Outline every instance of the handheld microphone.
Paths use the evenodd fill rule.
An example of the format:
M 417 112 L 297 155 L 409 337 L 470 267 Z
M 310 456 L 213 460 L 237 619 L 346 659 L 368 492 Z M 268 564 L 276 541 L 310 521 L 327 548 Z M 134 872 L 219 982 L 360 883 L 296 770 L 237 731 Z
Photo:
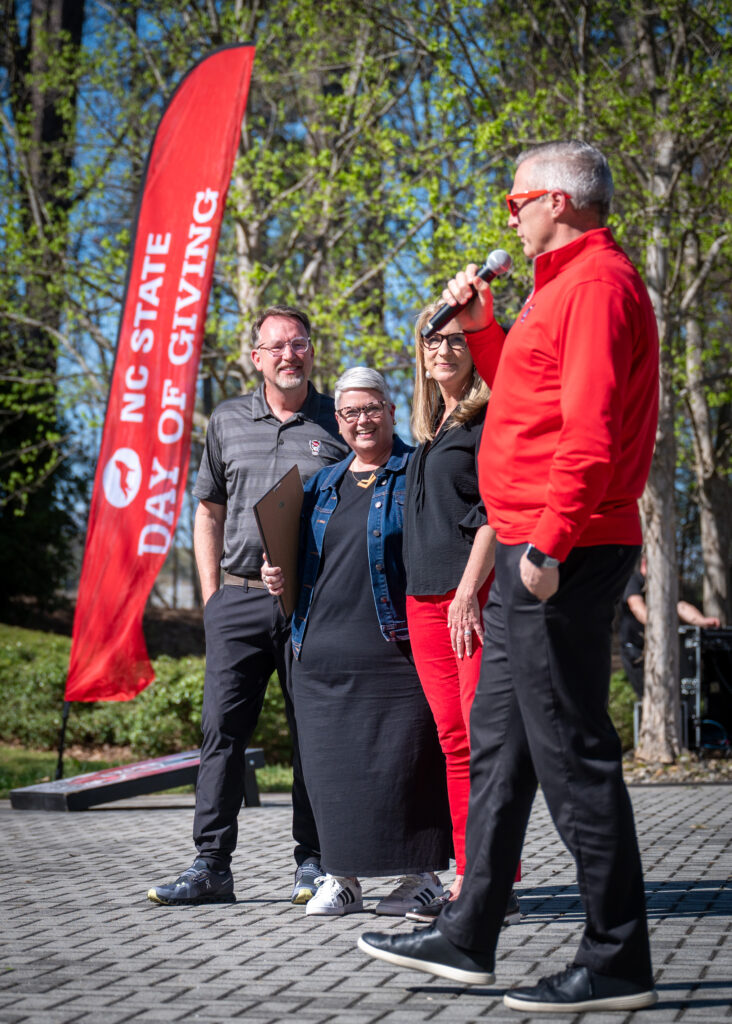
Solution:
M 444 303 L 423 328 L 420 335 L 426 340 L 431 337 L 467 307 L 476 293 L 476 289 L 472 288 L 473 295 L 467 302 L 453 306 Z M 489 254 L 484 265 L 478 272 L 477 276 L 484 281 L 488 282 L 509 272 L 512 267 L 512 258 L 505 250 L 496 249 Z

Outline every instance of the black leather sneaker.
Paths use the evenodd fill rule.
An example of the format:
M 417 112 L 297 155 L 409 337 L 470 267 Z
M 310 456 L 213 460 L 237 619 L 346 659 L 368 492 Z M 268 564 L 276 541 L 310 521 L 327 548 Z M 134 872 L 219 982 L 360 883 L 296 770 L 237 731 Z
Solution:
M 564 971 L 541 979 L 535 986 L 510 990 L 504 996 L 504 1003 L 507 1007 L 529 1013 L 553 1012 L 562 1013 L 602 1010 L 634 1010 L 652 1006 L 657 1000 L 657 994 L 654 988 L 628 981 L 601 975 L 583 966 L 570 965 Z
M 417 970 L 464 984 L 490 985 L 494 982 L 493 961 L 485 955 L 457 947 L 433 925 L 428 928 L 415 930 L 410 934 L 382 933 L 366 933 L 358 939 L 358 948 L 368 955 L 400 967 Z
M 233 877 L 229 868 L 222 872 L 211 870 L 203 859 L 197 858 L 191 866 L 187 869 L 173 882 L 164 884 L 150 889 L 147 894 L 148 899 L 158 904 L 171 906 L 182 905 L 195 905 L 205 903 L 226 903 L 235 902 Z

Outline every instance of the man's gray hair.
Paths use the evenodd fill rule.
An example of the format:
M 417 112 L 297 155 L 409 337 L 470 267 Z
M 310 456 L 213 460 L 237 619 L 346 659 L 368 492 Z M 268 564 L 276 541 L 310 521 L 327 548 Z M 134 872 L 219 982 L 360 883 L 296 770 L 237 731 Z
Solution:
M 259 347 L 260 332 L 265 320 L 271 317 L 281 317 L 298 321 L 303 327 L 305 337 L 310 338 L 311 328 L 310 319 L 305 311 L 288 305 L 273 305 L 261 311 L 252 324 L 251 333 L 252 348 Z
M 376 391 L 381 394 L 388 404 L 392 402 L 389 390 L 384 378 L 378 371 L 362 366 L 357 366 L 346 370 L 338 379 L 335 385 L 334 391 L 335 409 L 339 408 L 341 395 L 345 391 L 359 389 L 367 389 Z
M 545 143 L 522 152 L 518 157 L 517 166 L 531 160 L 532 165 L 528 173 L 529 188 L 560 189 L 570 195 L 574 209 L 581 210 L 596 207 L 602 225 L 607 221 L 614 189 L 612 175 L 607 159 L 596 147 L 578 140 Z

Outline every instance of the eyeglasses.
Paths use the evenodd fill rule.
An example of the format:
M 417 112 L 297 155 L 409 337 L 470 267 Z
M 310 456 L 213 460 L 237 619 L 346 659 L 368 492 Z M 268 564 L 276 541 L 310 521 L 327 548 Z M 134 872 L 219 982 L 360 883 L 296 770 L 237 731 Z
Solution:
M 347 423 L 353 423 L 357 421 L 362 414 L 368 419 L 375 420 L 380 418 L 384 413 L 387 402 L 383 400 L 358 407 L 344 407 L 336 411 L 337 416 Z
M 534 190 L 521 193 L 510 194 L 506 196 L 506 200 L 511 216 L 517 216 L 521 209 L 530 202 L 536 199 L 549 194 L 553 191 L 559 191 L 567 198 L 572 198 L 569 194 L 560 190 L 550 189 L 543 189 L 541 190 Z M 527 201 L 520 206 L 517 201 L 523 199 Z
M 310 344 L 310 339 L 305 337 L 298 337 L 285 341 L 278 341 L 269 346 L 262 345 L 256 346 L 260 349 L 269 352 L 273 358 L 278 358 L 283 355 L 288 345 L 294 354 L 298 356 L 303 355 L 307 351 Z
M 428 338 L 421 338 L 423 347 L 429 351 L 438 351 L 444 341 L 447 343 L 450 349 L 455 352 L 460 352 L 464 351 L 467 345 L 465 334 L 461 332 L 456 332 L 449 334 L 442 334 L 437 332 Z

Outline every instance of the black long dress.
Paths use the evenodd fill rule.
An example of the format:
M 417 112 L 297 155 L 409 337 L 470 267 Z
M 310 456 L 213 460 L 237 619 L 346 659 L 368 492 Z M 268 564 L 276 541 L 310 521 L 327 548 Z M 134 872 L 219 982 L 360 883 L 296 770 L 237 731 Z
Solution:
M 419 683 L 408 642 L 386 642 L 379 628 L 369 574 L 366 525 L 372 488 L 361 489 L 348 471 L 340 484 L 339 501 L 330 518 L 324 540 L 321 571 L 316 583 L 300 659 L 293 662 L 293 693 L 304 776 L 318 828 L 323 870 L 338 876 L 400 875 L 447 868 L 452 847 L 444 762 L 432 716 Z

